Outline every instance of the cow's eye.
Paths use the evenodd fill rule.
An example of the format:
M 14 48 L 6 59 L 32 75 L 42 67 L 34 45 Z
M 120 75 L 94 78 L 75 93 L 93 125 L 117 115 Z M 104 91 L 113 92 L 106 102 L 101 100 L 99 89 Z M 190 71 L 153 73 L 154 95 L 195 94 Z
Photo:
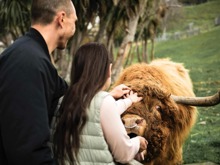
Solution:
M 162 110 L 161 106 L 157 105 L 156 104 L 156 108 L 159 112 L 160 111 Z

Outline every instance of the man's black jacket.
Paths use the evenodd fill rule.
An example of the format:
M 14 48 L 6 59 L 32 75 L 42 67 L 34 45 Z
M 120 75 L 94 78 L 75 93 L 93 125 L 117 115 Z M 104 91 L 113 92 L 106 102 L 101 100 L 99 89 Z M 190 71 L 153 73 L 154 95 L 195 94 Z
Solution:
M 50 133 L 49 132 L 49 124 L 56 106 L 58 100 L 64 93 L 67 88 L 67 84 L 58 75 L 57 71 L 51 62 L 50 57 L 46 43 L 40 33 L 34 29 L 32 27 L 27 34 L 17 40 L 0 55 L 0 164 L 5 165 L 9 164 L 24 165 L 54 164 L 51 155 L 51 151 L 47 144 L 49 140 Z

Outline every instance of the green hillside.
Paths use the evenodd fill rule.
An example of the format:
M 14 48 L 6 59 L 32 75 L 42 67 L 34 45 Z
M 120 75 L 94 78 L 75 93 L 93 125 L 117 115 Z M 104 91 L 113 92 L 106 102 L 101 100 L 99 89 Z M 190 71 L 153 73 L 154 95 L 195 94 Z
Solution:
M 180 40 L 171 40 L 164 42 L 157 43 L 155 47 L 155 58 L 169 57 L 173 59 L 175 61 L 184 63 L 186 67 L 190 69 L 193 81 L 195 82 L 208 81 L 220 80 L 220 74 L 216 74 L 216 70 L 220 71 L 220 27 L 217 27 L 211 31 L 192 37 Z
M 203 3 L 199 5 L 193 6 L 185 6 L 181 8 L 180 9 L 181 13 L 180 11 L 178 15 L 176 18 L 170 20 L 168 24 L 168 31 L 181 31 L 186 30 L 186 27 L 191 23 L 193 23 L 193 26 L 196 27 L 200 27 L 202 31 L 205 31 L 215 26 L 214 23 L 215 18 L 220 16 L 220 0 L 210 0 L 206 3 Z
M 174 61 L 179 62 L 184 64 L 186 68 L 190 70 L 190 75 L 192 79 L 194 87 L 194 90 L 197 96 L 204 96 L 211 95 L 217 92 L 220 88 L 220 27 L 215 27 L 213 30 L 196 36 L 180 40 L 172 40 L 164 42 L 157 43 L 155 47 L 155 58 L 170 58 Z M 192 131 L 190 136 L 185 144 L 184 149 L 184 163 L 195 163 L 205 162 L 212 161 L 210 162 L 220 163 L 220 105 L 215 106 L 206 108 L 202 107 L 198 108 L 199 114 L 197 123 Z

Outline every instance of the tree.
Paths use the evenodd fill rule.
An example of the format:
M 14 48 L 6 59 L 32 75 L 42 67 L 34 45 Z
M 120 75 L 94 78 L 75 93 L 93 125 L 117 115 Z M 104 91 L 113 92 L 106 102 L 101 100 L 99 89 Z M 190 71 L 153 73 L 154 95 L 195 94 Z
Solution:
M 10 41 L 9 41 L 6 39 L 11 37 L 7 37 L 11 35 L 12 36 L 11 39 L 14 40 L 26 32 L 30 25 L 30 8 L 31 0 L 22 0 L 24 1 L 16 0 L 1 0 L 0 3 L 0 18 L 1 22 L 0 35 L 1 39 L 6 46 L 12 42 Z
M 76 30 L 75 34 L 68 44 L 67 51 L 55 51 L 53 54 L 57 63 L 59 70 L 63 77 L 68 77 L 67 73 L 70 73 L 70 61 L 77 48 L 85 42 L 94 41 L 105 43 L 114 60 L 113 65 L 113 81 L 115 80 L 120 72 L 129 56 L 131 46 L 134 41 L 138 42 L 143 40 L 144 42 L 145 52 L 147 49 L 147 42 L 149 38 L 153 44 L 159 24 L 160 17 L 158 13 L 162 0 L 89 0 L 72 0 L 76 9 L 78 20 L 76 24 Z M 2 24 L 0 40 L 4 40 L 5 36 L 2 35 L 8 34 L 12 35 L 13 40 L 24 33 L 30 25 L 30 8 L 31 0 L 0 0 L 1 5 L 0 8 L 0 20 Z M 146 51 L 140 59 L 138 60 L 147 62 Z M 120 47 L 116 53 L 116 47 Z M 66 67 L 60 67 L 66 64 Z M 66 53 L 69 56 L 65 56 Z
M 130 50 L 131 44 L 134 40 L 135 35 L 139 19 L 143 12 L 147 3 L 147 1 L 145 0 L 139 0 L 135 1 L 129 0 L 131 1 L 122 2 L 123 4 L 123 6 L 126 12 L 125 14 L 125 18 L 127 18 L 127 25 L 125 28 L 126 33 L 120 46 L 118 52 L 115 62 L 113 66 L 112 77 L 112 81 L 114 82 L 120 73 L 123 68 L 123 65 L 128 55 L 128 53 Z

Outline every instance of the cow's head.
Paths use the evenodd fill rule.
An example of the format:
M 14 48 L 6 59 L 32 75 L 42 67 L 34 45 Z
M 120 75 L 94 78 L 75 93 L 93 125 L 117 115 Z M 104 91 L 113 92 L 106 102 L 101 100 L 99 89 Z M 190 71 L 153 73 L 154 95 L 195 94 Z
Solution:
M 128 110 L 123 113 L 121 117 L 127 132 L 130 137 L 141 136 L 145 137 L 148 142 L 147 153 L 146 151 L 144 162 L 149 162 L 159 156 L 166 155 L 167 149 L 172 150 L 175 155 L 175 146 L 173 147 L 171 146 L 178 142 L 174 140 L 171 142 L 171 138 L 175 138 L 181 134 L 181 130 L 184 132 L 184 128 L 185 122 L 189 122 L 186 120 L 190 120 L 190 113 L 188 118 L 183 115 L 188 115 L 186 109 L 193 112 L 192 107 L 186 105 L 177 104 L 176 102 L 179 98 L 170 94 L 167 90 L 158 84 L 142 85 L 138 82 L 132 81 L 130 85 L 130 83 L 124 84 L 132 88 L 132 90 L 138 93 L 138 95 L 143 97 L 143 100 L 139 102 L 132 105 Z M 181 137 L 181 141 L 185 137 Z M 203 99 L 207 100 L 207 98 L 203 98 Z M 185 133 L 182 133 L 184 135 Z
M 138 82 L 132 81 L 132 87 L 130 83 L 124 84 L 132 88 L 132 90 L 138 93 L 138 95 L 143 97 L 142 101 L 134 104 L 130 107 L 122 115 L 122 122 L 123 122 L 127 132 L 130 137 L 141 136 L 145 137 L 148 142 L 147 153 L 145 156 L 145 162 L 150 161 L 155 158 L 163 152 L 165 151 L 166 143 L 170 134 L 170 129 L 175 129 L 175 124 L 178 123 L 178 118 L 175 117 L 178 111 L 178 107 L 171 97 L 169 93 L 164 89 L 160 88 L 157 84 L 151 84 L 150 86 L 142 85 Z

